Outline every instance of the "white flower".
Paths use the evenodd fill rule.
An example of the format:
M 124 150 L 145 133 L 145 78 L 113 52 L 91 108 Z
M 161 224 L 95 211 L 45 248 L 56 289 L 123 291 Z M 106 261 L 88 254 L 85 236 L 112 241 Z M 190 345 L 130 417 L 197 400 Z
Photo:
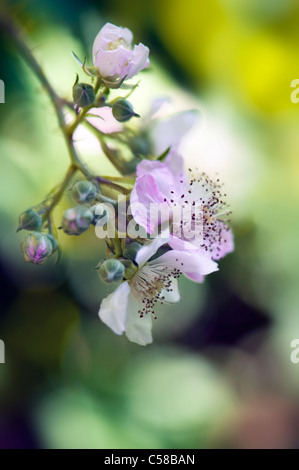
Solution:
M 148 58 L 149 54 L 149 48 L 140 43 L 137 45 L 132 46 L 133 34 L 128 28 L 124 28 L 118 27 L 110 23 L 106 23 L 95 38 L 92 52 L 94 65 L 98 70 L 100 74 L 103 78 L 108 78 L 129 79 L 145 68 L 149 66 L 150 63 Z
M 115 291 L 102 301 L 99 313 L 101 320 L 111 328 L 118 335 L 125 333 L 130 341 L 145 345 L 152 342 L 152 317 L 154 317 L 154 309 L 157 302 L 177 303 L 180 299 L 177 280 L 181 273 L 188 274 L 192 273 L 202 276 L 217 270 L 217 264 L 204 254 L 193 253 L 174 250 L 170 250 L 155 259 L 148 261 L 157 251 L 163 245 L 170 240 L 162 235 L 142 247 L 138 252 L 135 259 L 138 268 L 132 278 L 122 283 Z

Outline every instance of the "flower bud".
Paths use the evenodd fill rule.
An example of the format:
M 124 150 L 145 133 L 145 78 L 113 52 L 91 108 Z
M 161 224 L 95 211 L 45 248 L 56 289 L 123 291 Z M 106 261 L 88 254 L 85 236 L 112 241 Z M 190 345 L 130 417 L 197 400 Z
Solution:
M 135 260 L 137 253 L 142 246 L 141 244 L 135 241 L 125 247 L 123 251 L 123 256 L 132 260 Z
M 31 209 L 29 209 L 21 214 L 19 217 L 19 226 L 17 230 L 17 232 L 21 230 L 27 230 L 29 231 L 34 230 L 38 231 L 41 229 L 42 225 L 42 219 L 38 213 Z
M 92 224 L 94 225 L 98 225 L 103 226 L 108 222 L 109 218 L 109 212 L 106 207 L 102 204 L 99 203 L 91 207 L 90 209 L 93 214 L 93 219 Z
M 63 215 L 62 226 L 63 231 L 69 235 L 79 235 L 86 231 L 89 227 L 93 219 L 93 215 L 89 208 L 82 206 L 76 206 L 65 211 Z
M 47 258 L 51 256 L 55 250 L 53 243 L 49 235 L 38 232 L 35 232 L 28 234 L 26 238 L 22 241 L 21 246 L 26 262 L 37 264 L 43 264 Z
M 95 100 L 95 94 L 94 89 L 91 85 L 83 83 L 76 83 L 73 88 L 73 99 L 76 104 L 81 107 L 87 107 L 93 104 Z
M 104 283 L 109 283 L 118 282 L 122 280 L 125 272 L 125 268 L 124 266 L 119 260 L 115 259 L 108 259 L 99 265 L 99 275 L 102 281 L 106 282 Z
M 74 201 L 80 204 L 81 203 L 88 203 L 93 202 L 95 198 L 97 193 L 97 189 L 95 185 L 89 181 L 85 180 L 83 180 L 75 183 L 72 188 L 71 193 L 72 197 Z
M 133 117 L 140 117 L 139 115 L 135 113 L 131 103 L 124 99 L 118 99 L 112 106 L 112 113 L 115 119 L 120 122 L 125 122 L 129 120 Z

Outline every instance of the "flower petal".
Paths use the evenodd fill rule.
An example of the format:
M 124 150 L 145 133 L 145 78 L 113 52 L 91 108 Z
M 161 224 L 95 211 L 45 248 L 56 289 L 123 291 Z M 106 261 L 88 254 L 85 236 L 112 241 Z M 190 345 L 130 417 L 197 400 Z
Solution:
M 115 76 L 116 74 L 120 79 L 125 77 L 129 62 L 132 56 L 132 51 L 127 49 L 120 45 L 117 49 L 111 50 L 98 50 L 94 58 L 94 64 L 98 69 L 102 77 L 106 78 Z
M 233 234 L 230 228 L 222 223 L 224 222 L 219 222 L 224 226 L 221 230 L 221 239 L 219 243 L 215 244 L 215 246 L 212 246 L 212 258 L 216 260 L 222 258 L 227 254 L 233 251 L 234 249 L 234 241 Z
M 164 203 L 164 199 L 159 189 L 153 176 L 148 174 L 137 179 L 134 187 L 131 193 L 130 200 L 130 206 L 131 212 L 136 222 L 144 228 L 151 234 L 155 230 L 158 220 L 154 217 L 150 217 L 151 211 L 152 210 L 159 205 Z
M 150 314 L 145 314 L 141 319 L 138 310 L 138 305 L 132 295 L 130 295 L 128 305 L 128 313 L 127 317 L 125 333 L 129 340 L 136 343 L 140 345 L 144 345 L 152 343 L 152 332 L 151 334 L 152 326 L 152 320 Z
M 102 321 L 113 330 L 115 334 L 121 335 L 125 331 L 127 314 L 128 299 L 130 291 L 130 287 L 128 282 L 124 282 L 111 294 L 106 298 L 102 301 L 99 312 L 99 316 Z
M 169 154 L 163 163 L 159 161 L 152 161 L 144 159 L 137 167 L 137 182 L 141 177 L 150 175 L 154 179 L 160 195 L 170 203 L 171 200 L 180 200 L 180 198 L 183 193 L 186 183 L 186 178 L 184 172 L 184 162 L 183 157 L 173 150 Z
M 202 283 L 204 280 L 204 275 L 195 273 L 184 273 L 187 278 L 193 281 L 198 283 Z
M 149 48 L 141 43 L 140 43 L 136 46 L 135 46 L 132 52 L 127 70 L 126 71 L 125 75 L 127 75 L 127 79 L 131 78 L 139 72 L 150 65 L 150 62 L 148 57 L 149 55 Z
M 162 289 L 160 296 L 161 299 L 163 296 L 163 302 L 170 303 L 176 303 L 180 301 L 180 294 L 179 290 L 178 281 L 177 279 L 172 279 L 171 284 L 167 290 L 166 289 Z
M 146 128 L 149 124 L 151 120 L 153 120 L 160 111 L 166 104 L 170 102 L 170 97 L 165 96 L 161 96 L 155 99 L 154 99 L 148 112 L 143 116 L 142 121 L 142 128 Z
M 162 154 L 167 148 L 171 147 L 177 147 L 183 137 L 191 128 L 194 124 L 198 113 L 196 110 L 191 110 L 189 111 L 185 111 L 174 114 L 164 119 L 158 119 L 153 123 L 151 131 L 151 139 L 153 143 L 154 147 L 154 153 L 158 155 Z
M 128 46 L 132 43 L 133 35 L 131 31 L 127 28 L 119 27 L 110 23 L 106 23 L 101 29 L 96 37 L 94 41 L 93 48 L 93 57 L 96 55 L 97 51 L 101 49 L 105 50 L 108 46 L 110 42 L 116 41 L 122 38 Z
M 169 241 L 169 230 L 168 232 L 167 230 L 163 232 L 157 237 L 150 242 L 144 245 L 143 246 L 137 253 L 135 260 L 139 267 L 143 266 L 158 250 L 158 249 Z

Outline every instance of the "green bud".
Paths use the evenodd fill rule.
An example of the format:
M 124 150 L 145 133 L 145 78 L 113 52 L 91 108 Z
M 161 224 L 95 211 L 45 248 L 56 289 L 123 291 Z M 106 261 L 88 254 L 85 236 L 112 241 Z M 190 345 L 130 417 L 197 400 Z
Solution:
M 85 180 L 83 180 L 75 183 L 72 188 L 71 193 L 72 196 L 75 202 L 79 203 L 88 203 L 93 202 L 95 198 L 97 193 L 97 189 L 95 185 L 89 181 Z
M 62 226 L 63 231 L 69 235 L 79 235 L 86 231 L 89 227 L 93 219 L 93 215 L 89 208 L 82 206 L 76 206 L 65 211 L 63 215 Z
M 135 260 L 137 253 L 142 246 L 141 244 L 135 241 L 131 243 L 124 248 L 123 253 L 124 257 L 133 260 Z
M 58 242 L 54 236 L 50 234 L 47 234 L 47 236 L 50 241 L 52 245 L 53 253 L 57 251 L 59 248 Z
M 98 272 L 101 279 L 103 281 L 106 283 L 110 283 L 122 281 L 125 271 L 124 265 L 118 260 L 116 259 L 109 259 L 102 262 L 99 266 L 99 271 Z
M 81 107 L 87 107 L 93 104 L 95 100 L 95 94 L 94 89 L 91 85 L 83 83 L 76 83 L 73 88 L 73 99 L 76 104 Z
M 90 209 L 93 214 L 93 219 L 92 224 L 94 225 L 98 225 L 103 226 L 108 222 L 109 218 L 109 213 L 107 209 L 104 205 L 99 203 L 91 207 Z
M 42 225 L 42 219 L 38 213 L 31 209 L 29 209 L 21 214 L 19 217 L 19 226 L 17 230 L 17 232 L 21 230 L 27 230 L 29 231 L 34 230 L 38 231 L 41 229 Z
M 151 145 L 149 138 L 146 133 L 139 133 L 141 134 L 135 136 L 130 139 L 130 146 L 134 154 L 138 156 L 141 155 L 146 156 L 150 155 L 152 150 Z
M 50 235 L 39 233 L 41 232 L 34 232 L 29 234 L 28 234 L 26 238 L 22 241 L 21 246 L 24 255 L 25 261 L 30 263 L 37 264 L 43 264 L 49 256 L 50 256 L 54 253 L 55 249 Z
M 112 113 L 115 119 L 120 122 L 125 122 L 129 120 L 133 117 L 140 117 L 139 115 L 135 113 L 131 103 L 124 99 L 118 99 L 112 106 Z

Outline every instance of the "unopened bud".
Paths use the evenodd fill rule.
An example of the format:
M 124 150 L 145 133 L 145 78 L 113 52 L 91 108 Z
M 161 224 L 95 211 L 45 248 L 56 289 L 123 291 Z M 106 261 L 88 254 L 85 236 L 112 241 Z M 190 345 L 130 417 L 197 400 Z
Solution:
M 74 184 L 71 190 L 72 197 L 74 201 L 80 204 L 81 203 L 88 203 L 93 202 L 95 198 L 97 193 L 97 189 L 95 185 L 91 182 L 86 180 L 81 180 L 83 181 L 79 181 Z
M 129 142 L 132 150 L 135 155 L 139 156 L 141 155 L 146 156 L 150 155 L 152 151 L 151 144 L 150 140 L 146 133 L 141 133 L 131 138 Z
M 102 281 L 106 282 L 104 283 L 109 283 L 118 282 L 122 280 L 125 272 L 125 268 L 124 266 L 119 260 L 115 259 L 108 259 L 99 265 L 99 275 Z
M 34 231 L 38 231 L 41 229 L 42 225 L 42 219 L 38 213 L 31 209 L 29 209 L 21 214 L 19 217 L 19 226 L 17 230 L 17 231 L 24 230 Z
M 73 90 L 73 99 L 76 104 L 81 107 L 87 107 L 93 104 L 95 100 L 95 94 L 94 89 L 91 85 L 83 83 L 78 83 L 74 85 Z
M 92 224 L 94 225 L 103 226 L 108 222 L 109 218 L 109 212 L 105 206 L 105 205 L 99 203 L 91 207 L 90 209 L 93 214 L 93 219 Z
M 140 117 L 139 115 L 135 113 L 131 103 L 124 99 L 118 99 L 112 106 L 112 113 L 115 119 L 120 122 L 125 122 L 129 120 L 133 117 Z
M 132 260 L 135 260 L 137 253 L 142 246 L 141 244 L 135 241 L 125 247 L 123 251 L 123 256 Z
M 79 235 L 86 231 L 89 227 L 93 219 L 93 215 L 89 208 L 82 206 L 76 206 L 65 211 L 63 215 L 62 226 L 63 231 L 69 235 Z
M 23 252 L 25 260 L 28 262 L 36 264 L 43 264 L 46 260 L 49 257 L 55 252 L 55 248 L 51 239 L 49 235 L 38 232 L 35 232 L 28 234 L 21 244 L 21 248 Z

